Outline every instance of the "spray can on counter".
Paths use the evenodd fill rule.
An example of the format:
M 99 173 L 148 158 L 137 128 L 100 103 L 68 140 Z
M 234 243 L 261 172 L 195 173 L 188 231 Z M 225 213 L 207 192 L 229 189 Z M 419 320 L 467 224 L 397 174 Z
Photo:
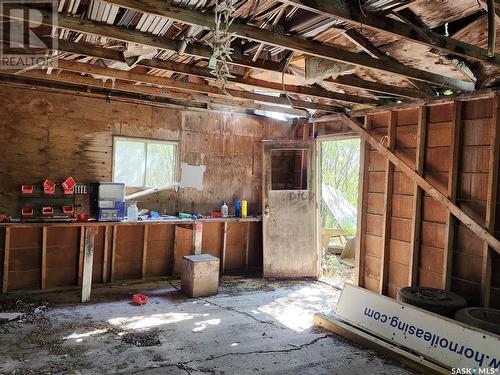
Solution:
M 235 217 L 241 217 L 241 201 L 239 200 L 235 200 L 234 205 Z
M 241 216 L 242 218 L 246 218 L 247 216 L 247 211 L 248 205 L 246 200 L 242 200 L 241 203 Z

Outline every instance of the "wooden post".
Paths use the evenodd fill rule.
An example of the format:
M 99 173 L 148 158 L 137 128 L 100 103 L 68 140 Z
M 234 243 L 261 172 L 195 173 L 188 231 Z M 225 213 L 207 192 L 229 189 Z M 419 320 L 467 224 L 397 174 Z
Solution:
M 246 223 L 245 234 L 245 270 L 249 269 L 248 268 L 249 258 L 249 253 L 250 235 L 250 222 L 248 222 Z
M 146 279 L 147 263 L 147 254 L 148 234 L 148 225 L 144 223 L 143 241 L 143 245 L 142 264 L 142 279 Z
M 102 278 L 102 282 L 105 283 L 108 281 L 108 271 L 109 269 L 108 264 L 109 264 L 108 260 L 109 256 L 109 228 L 108 226 L 104 226 L 104 236 L 103 257 L 103 261 Z
M 227 237 L 228 225 L 227 221 L 224 221 L 222 231 L 221 257 L 222 257 L 221 264 L 221 272 L 224 272 L 225 270 L 226 247 Z
M 193 224 L 193 238 L 194 254 L 201 254 L 202 250 L 202 239 L 203 223 L 201 222 L 197 222 Z
M 85 232 L 85 228 L 84 226 L 80 226 L 80 231 L 79 250 L 78 271 L 78 279 L 77 283 L 80 287 L 82 285 L 83 271 L 84 251 Z
M 92 281 L 93 260 L 94 252 L 94 243 L 96 228 L 98 227 L 92 226 L 85 227 L 84 252 L 83 272 L 82 281 L 82 290 L 81 301 L 82 303 L 90 301 Z
M 409 270 L 409 286 L 415 286 L 418 284 L 418 276 L 419 268 L 421 224 L 423 191 L 418 184 L 415 184 L 413 196 L 412 217 L 411 250 Z M 419 119 L 417 127 L 416 153 L 415 172 L 422 177 L 424 173 L 424 166 L 427 128 L 427 119 L 428 109 L 424 106 L 420 106 Z
M 361 140 L 362 143 L 360 159 L 360 169 L 358 198 L 357 227 L 356 249 L 355 252 L 356 270 L 355 281 L 357 285 L 361 287 L 364 286 L 364 252 L 366 232 L 366 211 L 368 192 L 368 172 L 371 146 L 366 140 Z M 371 131 L 371 117 L 367 114 L 364 118 L 364 126 L 367 131 Z
M 114 283 L 115 275 L 115 267 L 116 251 L 116 247 L 117 229 L 117 225 L 113 226 L 112 240 L 111 259 L 111 270 L 110 281 Z
M 2 291 L 2 293 L 6 293 L 8 290 L 8 279 L 9 269 L 10 247 L 10 236 L 11 228 L 6 226 L 5 231 L 4 249 L 3 270 Z
M 495 229 L 496 208 L 497 202 L 498 174 L 500 151 L 500 96 L 496 95 L 495 97 L 493 114 L 491 128 L 492 129 L 491 144 L 488 171 L 488 185 L 487 192 L 486 213 L 485 226 L 490 233 L 494 235 Z M 485 240 L 483 247 L 483 257 L 481 277 L 481 302 L 483 307 L 489 307 L 490 303 L 491 293 L 492 261 L 492 255 L 490 247 Z
M 388 269 L 389 258 L 392 209 L 393 184 L 394 176 L 394 165 L 388 160 L 386 160 L 386 173 L 384 198 L 385 208 L 383 230 L 383 244 L 381 258 L 381 269 L 380 276 L 379 293 L 385 295 L 387 294 Z M 396 119 L 397 113 L 391 110 L 387 138 L 388 136 L 387 146 L 388 150 L 394 151 L 395 145 Z
M 451 163 L 448 180 L 448 197 L 451 202 L 455 204 L 456 200 L 458 179 L 459 156 L 460 152 L 462 128 L 461 124 L 462 120 L 462 102 L 456 101 L 453 108 L 452 132 L 452 141 L 451 145 L 452 151 Z M 444 253 L 444 268 L 442 278 L 442 287 L 447 290 L 450 290 L 451 286 L 451 274 L 453 250 L 454 246 L 455 222 L 455 218 L 449 211 L 447 221 L 447 228 Z
M 42 241 L 41 268 L 41 288 L 42 290 L 46 289 L 46 285 L 47 263 L 47 230 L 48 228 L 44 226 L 42 229 Z

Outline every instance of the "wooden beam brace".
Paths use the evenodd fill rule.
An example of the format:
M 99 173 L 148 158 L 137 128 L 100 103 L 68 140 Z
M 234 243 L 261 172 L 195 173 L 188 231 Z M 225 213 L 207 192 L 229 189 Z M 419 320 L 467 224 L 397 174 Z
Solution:
M 472 231 L 481 239 L 486 241 L 496 252 L 500 253 L 500 241 L 493 236 L 472 218 L 463 211 L 438 190 L 434 187 L 392 152 L 384 146 L 367 131 L 364 127 L 348 116 L 344 114 L 338 115 L 351 129 L 357 133 L 381 154 L 388 159 L 399 169 L 413 181 L 417 183 L 421 188 L 437 201 L 449 209 L 451 213 Z
M 193 238 L 194 254 L 196 254 L 194 255 L 201 254 L 202 250 L 202 241 L 203 227 L 203 223 L 201 222 L 197 222 L 193 224 Z
M 97 227 L 93 226 L 81 227 L 85 229 L 85 235 L 83 273 L 82 282 L 81 303 L 89 302 L 90 300 L 92 284 L 93 262 L 94 252 L 94 243 Z
M 496 44 L 496 35 L 497 31 L 496 26 L 496 7 L 495 0 L 487 0 L 488 18 L 488 45 L 487 54 L 489 58 L 494 58 L 495 54 Z
M 365 55 L 355 53 L 339 48 L 309 40 L 305 40 L 298 37 L 283 35 L 277 38 L 273 32 L 255 27 L 247 24 L 233 22 L 229 27 L 229 31 L 237 36 L 274 46 L 326 59 L 342 62 L 380 71 L 384 71 L 405 77 L 466 91 L 474 91 L 474 85 L 469 82 L 462 81 L 430 72 L 401 65 L 388 61 L 384 61 Z M 109 3 L 148 14 L 157 15 L 190 25 L 196 25 L 211 30 L 215 27 L 215 21 L 213 15 L 208 13 L 202 13 L 196 10 L 175 6 L 160 0 L 106 0 Z
M 11 230 L 10 226 L 5 228 L 4 241 L 4 247 L 3 268 L 2 291 L 2 293 L 7 293 L 8 289 L 9 274 L 10 254 L 10 238 Z
M 494 107 L 491 127 L 492 131 L 491 140 L 491 145 L 488 170 L 488 177 L 485 226 L 491 234 L 495 233 L 498 180 L 500 152 L 500 96 L 496 95 L 494 102 Z M 491 289 L 492 267 L 492 253 L 490 247 L 487 242 L 484 242 L 483 249 L 483 256 L 481 278 L 481 302 L 484 307 L 490 307 Z
M 343 1 L 317 0 L 312 1 L 302 0 L 279 0 L 283 3 L 303 9 L 313 13 L 331 17 L 337 19 L 341 19 L 353 25 L 388 34 L 430 47 L 439 49 L 445 52 L 457 55 L 493 65 L 500 66 L 500 59 L 498 56 L 490 57 L 485 49 L 451 38 L 432 32 L 430 40 L 414 30 L 414 28 L 400 21 L 387 17 L 377 15 L 372 13 L 362 12 L 358 8 Z
M 409 270 L 409 278 L 408 282 L 410 286 L 417 286 L 419 270 L 421 225 L 422 215 L 422 206 L 423 192 L 419 185 L 415 183 L 413 195 L 412 214 L 411 251 Z M 424 167 L 426 143 L 428 106 L 420 106 L 419 118 L 417 126 L 416 152 L 415 171 L 419 176 L 424 176 Z
M 43 228 L 42 226 L 42 239 L 41 260 L 41 288 L 42 290 L 46 289 L 46 285 L 47 265 L 47 232 L 48 228 L 44 226 Z
M 148 224 L 144 224 L 143 235 L 143 243 L 142 252 L 143 250 L 142 257 L 142 268 L 141 275 L 142 279 L 145 279 L 147 275 L 147 267 L 148 247 L 148 238 L 149 228 Z
M 103 255 L 103 259 L 102 278 L 102 282 L 104 283 L 108 282 L 109 262 L 109 232 L 109 227 L 105 225 L 104 230 L 104 236 Z
M 85 228 L 84 226 L 80 226 L 80 232 L 79 247 L 78 268 L 78 276 L 77 283 L 79 286 L 82 285 L 83 271 L 84 254 L 85 238 Z
M 383 295 L 387 295 L 389 269 L 388 271 L 391 234 L 392 206 L 394 175 L 394 164 L 387 159 L 386 162 L 386 169 L 384 193 L 384 213 L 383 232 L 382 239 L 383 243 L 381 257 L 381 265 L 379 289 L 379 293 Z M 391 110 L 387 132 L 387 149 L 393 151 L 394 153 L 395 145 L 397 112 Z
M 459 164 L 459 158 L 461 146 L 462 130 L 462 116 L 463 102 L 455 101 L 453 105 L 452 133 L 451 154 L 451 164 L 448 179 L 448 198 L 452 203 L 456 203 L 457 188 L 458 184 Z M 454 248 L 455 225 L 456 223 L 455 216 L 449 211 L 447 221 L 447 229 L 445 241 L 444 258 L 444 268 L 442 277 L 442 287 L 447 290 L 450 290 L 451 286 L 451 278 L 452 260 Z

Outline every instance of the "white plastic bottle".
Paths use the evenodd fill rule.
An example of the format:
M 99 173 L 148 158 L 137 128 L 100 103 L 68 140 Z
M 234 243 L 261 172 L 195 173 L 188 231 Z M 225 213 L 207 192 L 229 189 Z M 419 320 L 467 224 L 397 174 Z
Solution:
M 228 218 L 228 207 L 225 202 L 224 202 L 222 206 L 221 205 L 221 210 L 222 216 L 226 218 L 227 216 Z
M 127 212 L 127 221 L 137 221 L 138 219 L 138 208 L 136 202 L 134 202 L 128 207 Z

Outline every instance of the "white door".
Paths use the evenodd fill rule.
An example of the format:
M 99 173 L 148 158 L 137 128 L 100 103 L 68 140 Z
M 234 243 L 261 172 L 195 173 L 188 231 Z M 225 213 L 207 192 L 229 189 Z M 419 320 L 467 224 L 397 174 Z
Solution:
M 319 271 L 318 229 L 317 225 L 316 156 L 314 141 L 263 141 L 263 185 L 263 271 L 264 277 L 288 277 L 292 278 L 307 277 L 318 278 Z

